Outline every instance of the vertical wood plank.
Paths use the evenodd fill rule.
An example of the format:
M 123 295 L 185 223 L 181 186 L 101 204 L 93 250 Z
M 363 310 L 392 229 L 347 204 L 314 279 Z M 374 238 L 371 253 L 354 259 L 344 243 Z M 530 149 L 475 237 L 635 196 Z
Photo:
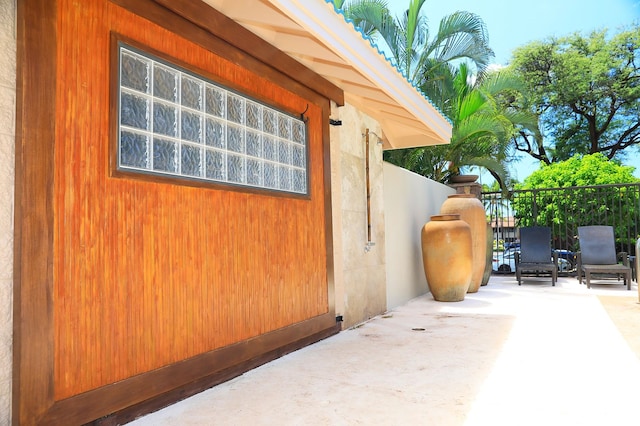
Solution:
M 17 63 L 16 163 L 14 263 L 14 275 L 13 410 L 15 423 L 34 424 L 53 403 L 53 363 L 54 351 L 52 298 L 53 276 L 53 216 L 52 205 L 53 165 L 51 160 L 54 147 L 56 86 L 55 75 L 50 71 L 56 69 L 56 55 L 57 43 L 56 30 L 57 2 L 53 0 L 24 0 L 17 3 L 18 36 Z

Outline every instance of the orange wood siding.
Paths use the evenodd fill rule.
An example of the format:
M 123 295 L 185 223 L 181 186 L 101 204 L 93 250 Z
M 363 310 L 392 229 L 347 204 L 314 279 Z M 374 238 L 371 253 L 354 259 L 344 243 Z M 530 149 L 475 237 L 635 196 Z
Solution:
M 60 0 L 58 9 L 57 104 L 53 195 L 54 227 L 54 396 L 57 401 L 329 312 L 325 225 L 325 191 L 322 137 L 322 107 L 105 0 Z M 110 162 L 114 116 L 110 113 L 111 79 L 111 30 L 202 71 L 208 77 L 292 113 L 307 110 L 309 141 L 310 198 L 305 199 L 231 190 L 221 187 L 198 187 L 112 176 Z

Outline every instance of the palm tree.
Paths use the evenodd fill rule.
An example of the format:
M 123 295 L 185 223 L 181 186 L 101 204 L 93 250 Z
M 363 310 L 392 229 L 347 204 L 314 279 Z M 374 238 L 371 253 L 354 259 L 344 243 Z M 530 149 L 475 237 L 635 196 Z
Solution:
M 537 124 L 535 115 L 519 111 L 511 107 L 512 103 L 504 102 L 504 98 L 518 99 L 522 102 L 526 101 L 523 84 L 516 76 L 507 71 L 489 72 L 485 73 L 474 81 L 467 65 L 462 62 L 449 79 L 451 83 L 446 86 L 447 107 L 446 112 L 453 122 L 453 131 L 450 144 L 432 147 L 426 147 L 390 152 L 385 159 L 396 164 L 404 164 L 411 170 L 438 181 L 447 182 L 452 175 L 459 174 L 462 168 L 475 166 L 487 169 L 504 190 L 511 183 L 505 164 L 509 157 L 511 139 L 517 129 L 523 127 L 535 131 Z
M 395 63 L 412 83 L 419 87 L 436 83 L 444 67 L 453 66 L 457 60 L 468 60 L 473 63 L 478 74 L 485 70 L 494 54 L 488 43 L 488 35 L 483 20 L 477 15 L 463 10 L 444 17 L 441 21 L 437 32 L 431 39 L 428 19 L 421 12 L 426 0 L 409 0 L 409 6 L 403 15 L 395 19 L 391 16 L 385 0 L 353 0 L 348 3 L 344 0 L 332 0 L 336 8 L 343 9 L 346 17 L 350 19 L 368 36 L 382 38 L 389 50 Z
M 334 7 L 344 12 L 346 18 L 350 19 L 354 24 L 357 27 L 366 35 L 373 38 L 377 38 L 378 34 L 384 34 L 387 28 L 394 25 L 394 20 L 390 13 L 386 0 L 356 0 L 347 5 L 345 0 L 333 0 Z
M 384 152 L 386 160 L 437 181 L 447 182 L 451 175 L 460 173 L 461 168 L 476 166 L 486 168 L 504 189 L 510 180 L 505 165 L 509 152 L 510 138 L 516 126 L 536 129 L 535 117 L 516 112 L 508 103 L 501 102 L 500 96 L 517 94 L 518 99 L 523 99 L 523 87 L 515 77 L 504 72 L 490 73 L 486 71 L 494 52 L 489 48 L 486 28 L 480 16 L 467 12 L 456 12 L 443 18 L 436 34 L 431 39 L 427 18 L 420 13 L 426 0 L 409 0 L 409 7 L 400 19 L 392 19 L 385 0 L 352 0 L 343 11 L 368 36 L 380 36 L 386 43 L 396 63 L 410 81 L 422 90 L 430 99 L 453 122 L 453 135 L 449 145 L 397 150 Z M 337 7 L 344 7 L 345 0 L 333 0 Z

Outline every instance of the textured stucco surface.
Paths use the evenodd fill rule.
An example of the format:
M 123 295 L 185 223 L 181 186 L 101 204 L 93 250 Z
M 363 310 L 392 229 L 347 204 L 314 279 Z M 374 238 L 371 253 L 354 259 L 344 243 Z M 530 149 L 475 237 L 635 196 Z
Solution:
M 384 188 L 386 228 L 386 251 L 392 255 L 388 256 L 386 264 L 387 284 L 387 308 L 392 309 L 405 303 L 414 298 L 429 292 L 428 284 L 425 277 L 422 255 L 421 240 L 421 229 L 430 220 L 430 216 L 439 214 L 440 209 L 447 196 L 456 193 L 453 188 L 431 180 L 407 170 L 388 163 L 384 163 Z
M 13 240 L 14 168 L 15 123 L 15 103 L 16 91 L 15 82 L 16 60 L 16 39 L 15 18 L 16 7 L 15 0 L 0 0 L 0 425 L 10 424 L 11 412 L 12 340 Z
M 333 126 L 331 130 L 333 203 L 336 293 L 336 313 L 343 315 L 345 329 L 386 311 L 386 289 L 383 192 L 382 147 L 377 143 L 381 134 L 380 126 L 376 121 L 347 104 L 343 107 L 334 108 L 332 117 L 342 121 L 342 126 Z M 368 244 L 367 221 L 366 160 L 366 144 L 365 133 L 369 128 L 369 176 L 370 192 L 371 244 Z

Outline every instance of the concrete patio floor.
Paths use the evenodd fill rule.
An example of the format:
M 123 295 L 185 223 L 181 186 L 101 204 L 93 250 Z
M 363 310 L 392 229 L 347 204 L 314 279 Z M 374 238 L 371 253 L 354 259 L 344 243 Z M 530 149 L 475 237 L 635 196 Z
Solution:
M 640 307 L 635 282 L 630 292 L 622 285 L 594 285 L 589 290 L 574 278 L 561 278 L 554 288 L 548 279 L 530 279 L 518 286 L 514 276 L 492 276 L 489 284 L 457 303 L 436 302 L 427 294 L 358 326 L 281 358 L 204 392 L 134 421 L 130 425 L 436 425 L 564 425 L 640 425 L 640 359 L 606 311 L 598 296 L 615 296 L 624 305 L 629 324 L 640 323 Z

